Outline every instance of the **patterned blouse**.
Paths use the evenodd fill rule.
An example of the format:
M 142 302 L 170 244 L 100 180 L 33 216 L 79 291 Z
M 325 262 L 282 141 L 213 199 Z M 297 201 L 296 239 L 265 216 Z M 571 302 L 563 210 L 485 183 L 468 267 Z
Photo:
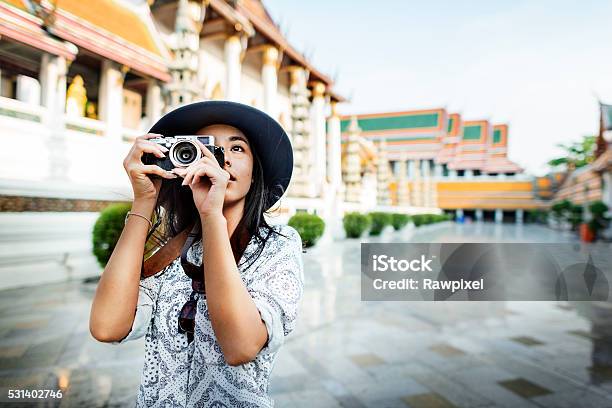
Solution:
M 268 394 L 269 379 L 277 353 L 285 338 L 295 327 L 298 308 L 303 292 L 302 242 L 296 230 L 286 225 L 272 226 L 287 238 L 272 233 L 262 252 L 254 262 L 251 256 L 257 249 L 256 239 L 252 238 L 238 264 L 238 270 L 268 330 L 268 341 L 253 361 L 237 366 L 229 366 L 225 360 L 212 328 L 206 300 L 196 293 L 197 307 L 194 341 L 188 342 L 186 333 L 178 333 L 178 314 L 192 292 L 191 281 L 183 271 L 179 257 L 159 274 L 141 280 L 136 315 L 130 333 L 122 340 L 112 344 L 120 344 L 145 336 L 145 360 L 136 403 L 136 407 L 271 407 L 275 404 Z M 192 246 L 187 255 L 188 260 L 196 265 L 202 265 L 202 243 L 200 238 Z

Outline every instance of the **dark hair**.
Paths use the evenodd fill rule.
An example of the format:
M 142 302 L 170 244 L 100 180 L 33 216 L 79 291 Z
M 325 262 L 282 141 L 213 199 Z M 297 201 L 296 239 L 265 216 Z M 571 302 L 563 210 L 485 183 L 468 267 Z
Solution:
M 284 236 L 268 224 L 264 217 L 266 211 L 266 204 L 270 193 L 264 182 L 263 168 L 257 152 L 251 147 L 253 158 L 252 182 L 245 199 L 243 215 L 230 239 L 233 254 L 237 264 L 240 260 L 251 238 L 255 237 L 257 249 L 249 259 L 253 259 L 252 263 L 258 258 L 273 233 Z M 168 240 L 195 223 L 200 221 L 197 209 L 194 203 L 191 189 L 187 186 L 181 186 L 182 178 L 173 179 L 162 179 L 161 185 L 154 212 L 155 225 L 146 238 L 152 240 L 151 251 L 165 244 Z

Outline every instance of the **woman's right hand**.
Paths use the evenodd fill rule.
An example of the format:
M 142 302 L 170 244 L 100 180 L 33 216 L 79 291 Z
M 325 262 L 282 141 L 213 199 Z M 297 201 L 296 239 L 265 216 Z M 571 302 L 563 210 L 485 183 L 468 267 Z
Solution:
M 137 137 L 123 162 L 124 167 L 132 185 L 134 197 L 134 200 L 157 200 L 162 180 L 162 178 L 173 179 L 177 177 L 174 173 L 166 171 L 157 165 L 145 165 L 141 159 L 144 153 L 151 153 L 160 158 L 165 158 L 168 149 L 154 142 L 147 140 L 163 136 L 158 134 L 149 134 Z M 154 174 L 162 177 L 152 179 L 147 175 Z

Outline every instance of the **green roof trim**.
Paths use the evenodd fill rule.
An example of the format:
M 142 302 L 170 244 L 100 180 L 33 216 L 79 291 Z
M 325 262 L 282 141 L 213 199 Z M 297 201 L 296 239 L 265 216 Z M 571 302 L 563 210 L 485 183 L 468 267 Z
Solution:
M 434 137 L 420 137 L 416 136 L 418 137 L 398 138 L 390 139 L 388 138 L 384 140 L 388 143 L 391 143 L 399 141 L 426 141 L 437 142 L 437 139 Z M 349 139 L 342 139 L 341 142 L 342 144 L 346 143 Z M 377 142 L 382 139 L 375 139 L 377 140 L 368 139 L 374 141 L 372 142 Z
M 495 144 L 501 142 L 502 136 L 501 130 L 499 129 L 495 129 L 493 133 L 493 143 Z
M 479 140 L 481 139 L 482 129 L 482 125 L 472 125 L 468 126 L 464 126 L 463 133 L 463 140 Z
M 364 132 L 401 129 L 414 129 L 438 127 L 440 116 L 438 112 L 434 113 L 405 115 L 390 117 L 379 117 L 358 119 L 358 125 Z M 350 123 L 350 119 L 341 120 L 341 132 L 345 132 L 348 128 Z

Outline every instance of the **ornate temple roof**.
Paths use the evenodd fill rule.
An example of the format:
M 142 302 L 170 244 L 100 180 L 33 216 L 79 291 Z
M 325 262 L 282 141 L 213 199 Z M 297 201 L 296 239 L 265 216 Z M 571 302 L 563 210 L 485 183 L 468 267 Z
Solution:
M 70 61 L 74 59 L 77 51 L 63 42 L 53 38 L 45 31 L 41 28 L 41 19 L 29 13 L 24 3 L 20 0 L 0 0 L 0 36 L 41 50 L 53 55 L 58 55 L 63 57 Z
M 54 10 L 54 17 L 46 25 L 32 7 L 28 0 L 0 0 L 0 34 L 51 53 L 63 56 L 70 60 L 74 59 L 75 52 L 58 39 L 63 39 L 91 53 L 117 62 L 143 74 L 165 81 L 171 80 L 168 70 L 169 52 L 154 24 L 150 9 L 146 2 L 136 5 L 124 0 L 97 0 L 93 1 L 73 0 L 42 0 L 42 11 L 51 14 Z M 305 67 L 310 73 L 310 80 L 325 82 L 332 100 L 341 101 L 346 100 L 332 90 L 333 83 L 332 79 L 317 69 L 299 52 L 289 43 L 273 20 L 260 0 L 229 1 L 225 0 L 205 0 L 207 4 L 226 20 L 240 26 L 241 30 L 251 37 L 257 32 L 268 41 L 276 45 L 286 57 L 296 64 Z M 49 35 L 43 29 L 45 25 L 53 36 Z
M 434 159 L 441 148 L 441 140 L 446 135 L 447 127 L 447 113 L 443 108 L 424 110 L 392 112 L 356 115 L 362 136 L 375 142 L 384 139 L 386 143 L 386 152 L 389 160 L 396 160 L 402 157 L 409 159 Z M 345 139 L 351 116 L 341 116 L 341 131 Z
M 166 81 L 170 80 L 165 61 L 168 55 L 154 26 L 148 7 L 137 7 L 119 0 L 99 0 L 93 1 L 63 0 L 55 2 L 57 8 L 47 0 L 42 2 L 43 7 L 42 11 L 53 16 L 46 24 L 35 12 L 26 0 L 0 0 L 6 4 L 9 4 L 23 16 L 30 15 L 39 27 L 46 25 L 47 30 L 57 37 L 68 41 L 92 53 L 115 61 L 142 73 Z M 14 31 L 20 28 L 14 23 L 11 27 Z
M 446 164 L 452 161 L 454 157 L 458 143 L 459 143 L 463 125 L 461 117 L 458 113 L 448 114 L 448 121 L 447 132 L 442 139 L 442 149 L 437 153 L 436 162 L 442 164 Z
M 493 131 L 490 136 L 487 151 L 487 159 L 483 171 L 487 173 L 519 173 L 523 171 L 521 167 L 507 158 L 508 134 L 508 125 L 505 124 L 493 125 Z
M 449 163 L 448 167 L 452 170 L 478 170 L 483 168 L 485 164 L 487 156 L 487 143 L 491 128 L 490 123 L 486 120 L 477 120 L 475 121 L 465 121 L 462 128 L 461 137 L 457 146 L 454 160 Z
M 247 17 L 256 30 L 269 40 L 277 45 L 281 50 L 285 54 L 297 63 L 307 68 L 310 72 L 310 81 L 320 81 L 324 83 L 330 88 L 333 84 L 332 79 L 318 70 L 299 52 L 289 43 L 269 14 L 263 4 L 260 0 L 243 0 L 236 3 L 236 9 L 241 13 Z M 339 101 L 346 100 L 341 96 L 332 92 L 332 99 Z

